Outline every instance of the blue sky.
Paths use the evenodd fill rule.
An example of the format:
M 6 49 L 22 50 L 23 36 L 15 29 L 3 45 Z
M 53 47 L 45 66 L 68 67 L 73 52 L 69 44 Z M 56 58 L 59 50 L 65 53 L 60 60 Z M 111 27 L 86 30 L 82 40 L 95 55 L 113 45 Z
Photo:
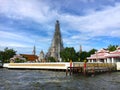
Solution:
M 56 20 L 59 20 L 60 24 L 64 47 L 73 47 L 78 51 L 81 44 L 83 49 L 87 51 L 93 48 L 99 49 L 104 48 L 111 44 L 116 45 L 120 45 L 120 0 L 0 0 L 0 50 L 2 50 L 6 47 L 12 48 L 16 50 L 18 54 L 19 53 L 26 53 L 31 54 L 33 49 L 34 44 L 35 45 L 37 50 L 37 55 L 42 50 L 46 53 L 48 50 L 50 46 L 53 36 L 55 28 L 55 24 Z

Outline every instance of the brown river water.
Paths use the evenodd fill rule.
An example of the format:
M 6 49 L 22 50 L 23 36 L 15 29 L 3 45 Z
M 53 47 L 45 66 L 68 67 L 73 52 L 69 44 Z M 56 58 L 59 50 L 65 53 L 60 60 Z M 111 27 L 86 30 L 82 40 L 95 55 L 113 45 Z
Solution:
M 11 70 L 3 68 L 1 68 L 0 71 L 0 90 L 120 90 L 120 72 L 105 73 L 103 74 L 97 75 L 93 77 L 89 76 L 88 77 L 80 75 L 78 75 L 66 76 L 66 73 L 61 71 L 55 71 L 37 70 Z

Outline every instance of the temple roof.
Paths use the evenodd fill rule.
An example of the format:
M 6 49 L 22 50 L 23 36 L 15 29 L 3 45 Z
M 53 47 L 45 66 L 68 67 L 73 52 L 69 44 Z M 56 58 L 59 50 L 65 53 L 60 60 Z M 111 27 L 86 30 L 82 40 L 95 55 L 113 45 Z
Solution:
M 104 59 L 110 57 L 108 58 L 116 57 L 120 57 L 120 47 L 118 47 L 117 50 L 111 52 L 106 49 L 101 49 L 94 54 L 93 54 L 89 57 L 86 59 Z
M 22 56 L 26 58 L 30 61 L 34 61 L 39 58 L 38 57 L 38 56 L 31 54 L 19 54 Z

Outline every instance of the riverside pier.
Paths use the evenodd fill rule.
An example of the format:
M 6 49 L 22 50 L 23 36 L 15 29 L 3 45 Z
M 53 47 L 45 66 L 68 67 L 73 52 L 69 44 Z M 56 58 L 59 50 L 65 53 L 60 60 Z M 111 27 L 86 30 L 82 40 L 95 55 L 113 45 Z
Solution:
M 117 65 L 114 63 L 89 63 L 77 62 L 73 62 L 73 66 L 72 67 L 68 67 L 66 71 L 66 75 L 68 75 L 68 71 L 69 71 L 69 75 L 76 74 L 90 75 L 94 74 L 93 75 L 101 73 L 110 72 L 117 71 Z

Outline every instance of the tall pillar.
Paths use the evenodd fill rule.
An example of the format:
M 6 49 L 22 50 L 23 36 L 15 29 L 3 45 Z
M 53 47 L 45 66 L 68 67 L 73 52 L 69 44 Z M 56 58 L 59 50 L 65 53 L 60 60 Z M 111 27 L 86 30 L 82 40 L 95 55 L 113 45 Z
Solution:
M 114 58 L 112 56 L 112 63 L 114 63 Z
M 93 64 L 93 59 L 91 61 Z
M 88 62 L 90 63 L 91 61 L 89 58 Z
M 104 61 L 105 64 L 107 62 L 105 58 Z
M 107 63 L 110 63 L 110 58 L 107 58 Z
M 33 49 L 32 53 L 34 54 L 32 55 L 36 55 L 36 47 L 34 45 Z

